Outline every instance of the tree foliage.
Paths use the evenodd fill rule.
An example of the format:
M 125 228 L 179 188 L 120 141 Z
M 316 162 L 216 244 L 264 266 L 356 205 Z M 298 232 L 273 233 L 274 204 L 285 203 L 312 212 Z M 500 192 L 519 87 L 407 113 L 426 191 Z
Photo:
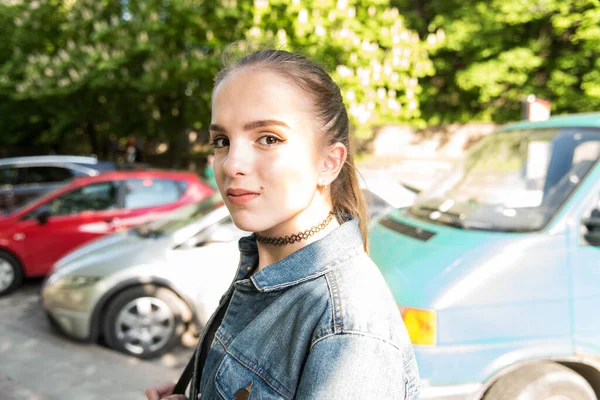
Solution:
M 436 75 L 423 81 L 423 114 L 431 122 L 465 121 L 473 118 L 501 122 L 520 118 L 520 103 L 524 96 L 533 94 L 551 101 L 553 114 L 599 110 L 600 103 L 600 0 L 470 0 L 460 1 L 434 0 L 397 0 L 393 2 L 407 18 L 410 27 L 417 30 L 422 38 L 431 41 L 436 32 L 444 37 L 430 54 L 436 70 Z
M 371 126 L 391 121 L 414 121 L 419 119 L 419 78 L 433 73 L 426 42 L 420 41 L 417 34 L 408 30 L 402 16 L 384 0 L 315 0 L 311 1 L 257 0 L 222 0 L 216 1 L 178 0 L 0 0 L 0 129 L 9 142 L 16 144 L 31 143 L 55 147 L 57 151 L 70 150 L 69 144 L 87 142 L 94 153 L 102 153 L 102 145 L 111 134 L 169 141 L 175 154 L 186 146 L 186 132 L 191 129 L 201 130 L 209 121 L 212 80 L 220 65 L 220 54 L 229 43 L 240 40 L 244 43 L 270 42 L 290 50 L 303 52 L 330 68 L 343 90 L 357 135 L 369 132 Z
M 390 0 L 354 0 L 0 0 L 0 129 L 5 143 L 23 146 L 32 144 L 62 152 L 76 150 L 81 142 L 100 155 L 108 135 L 130 136 L 169 142 L 173 157 L 186 149 L 189 130 L 203 131 L 210 118 L 210 100 L 213 78 L 220 66 L 220 57 L 228 44 L 238 41 L 243 49 L 266 43 L 305 54 L 326 65 L 342 88 L 356 136 L 368 136 L 374 126 L 389 123 L 417 124 L 477 120 L 505 121 L 519 118 L 521 100 L 530 93 L 552 101 L 554 114 L 600 109 L 600 0 Z

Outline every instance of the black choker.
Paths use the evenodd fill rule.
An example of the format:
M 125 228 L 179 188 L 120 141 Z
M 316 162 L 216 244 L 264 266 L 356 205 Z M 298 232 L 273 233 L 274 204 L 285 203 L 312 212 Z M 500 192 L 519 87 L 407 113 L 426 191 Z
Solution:
M 319 224 L 311 228 L 299 233 L 283 237 L 265 237 L 255 234 L 256 239 L 258 243 L 274 246 L 282 246 L 305 240 L 322 230 L 330 223 L 334 216 L 334 212 L 330 211 L 327 217 Z

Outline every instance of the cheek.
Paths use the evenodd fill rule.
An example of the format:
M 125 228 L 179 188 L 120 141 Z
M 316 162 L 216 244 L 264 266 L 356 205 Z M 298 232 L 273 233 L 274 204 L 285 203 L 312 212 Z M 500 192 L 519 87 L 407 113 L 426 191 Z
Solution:
M 288 203 L 305 203 L 307 199 L 312 197 L 316 188 L 317 174 L 317 164 L 311 154 L 296 147 L 290 146 L 278 154 L 276 158 L 270 159 L 266 157 L 259 160 L 260 163 L 265 163 L 264 168 L 260 168 L 269 175 L 266 180 L 273 185 L 272 189 L 277 190 L 281 190 L 281 196 L 285 196 Z

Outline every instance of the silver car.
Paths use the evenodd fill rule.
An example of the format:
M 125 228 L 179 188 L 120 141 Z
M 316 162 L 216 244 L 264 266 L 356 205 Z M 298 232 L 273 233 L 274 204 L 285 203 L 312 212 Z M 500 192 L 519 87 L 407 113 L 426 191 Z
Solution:
M 71 337 L 87 341 L 97 341 L 101 336 L 111 348 L 143 358 L 153 358 L 167 351 L 180 341 L 184 332 L 199 333 L 231 282 L 239 261 L 238 238 L 248 234 L 235 227 L 219 197 L 212 197 L 204 201 L 181 209 L 168 220 L 111 235 L 82 247 L 66 256 L 56 264 L 52 273 L 43 284 L 41 297 L 43 306 L 52 324 Z
M 184 332 L 199 333 L 218 304 L 219 299 L 231 283 L 239 261 L 238 238 L 249 234 L 236 228 L 218 195 L 200 203 L 180 209 L 168 220 L 112 235 L 80 248 L 60 260 L 42 288 L 42 302 L 52 324 L 71 337 L 87 341 L 97 341 L 101 336 L 110 347 L 142 358 L 153 358 L 167 351 L 180 341 Z M 376 217 L 393 206 L 381 198 L 387 193 L 363 188 L 371 216 Z M 411 201 L 404 198 L 395 201 Z

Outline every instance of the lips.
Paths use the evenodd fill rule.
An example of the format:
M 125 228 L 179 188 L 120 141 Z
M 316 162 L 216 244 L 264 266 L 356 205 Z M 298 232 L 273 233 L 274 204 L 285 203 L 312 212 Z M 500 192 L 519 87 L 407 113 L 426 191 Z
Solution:
M 258 197 L 260 193 L 253 192 L 245 189 L 237 188 L 232 189 L 228 189 L 226 192 L 228 198 L 232 203 L 237 204 L 243 204 L 248 202 Z

